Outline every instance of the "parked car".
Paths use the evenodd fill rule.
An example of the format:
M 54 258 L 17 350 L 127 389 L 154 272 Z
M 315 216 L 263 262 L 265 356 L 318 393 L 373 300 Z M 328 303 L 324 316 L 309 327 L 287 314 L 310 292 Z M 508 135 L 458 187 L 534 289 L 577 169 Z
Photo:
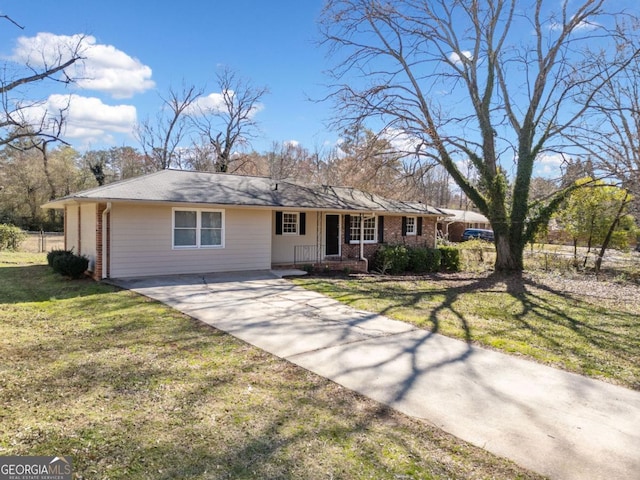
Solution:
M 492 230 L 480 229 L 465 229 L 462 235 L 462 241 L 465 241 L 473 239 L 478 239 L 487 241 L 492 242 L 494 241 L 494 233 Z

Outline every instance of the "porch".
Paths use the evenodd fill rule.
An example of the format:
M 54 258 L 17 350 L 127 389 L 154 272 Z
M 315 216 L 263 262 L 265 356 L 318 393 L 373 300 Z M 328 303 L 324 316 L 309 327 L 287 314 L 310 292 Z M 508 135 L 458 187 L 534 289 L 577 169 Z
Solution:
M 368 262 L 358 258 L 348 257 L 344 254 L 338 255 L 326 255 L 326 247 L 324 244 L 318 245 L 315 244 L 311 245 L 298 245 L 294 246 L 294 258 L 293 262 L 290 266 L 296 268 L 302 268 L 306 266 L 310 266 L 317 270 L 343 270 L 347 269 L 358 272 L 367 272 Z M 280 268 L 286 265 L 276 264 L 274 267 Z

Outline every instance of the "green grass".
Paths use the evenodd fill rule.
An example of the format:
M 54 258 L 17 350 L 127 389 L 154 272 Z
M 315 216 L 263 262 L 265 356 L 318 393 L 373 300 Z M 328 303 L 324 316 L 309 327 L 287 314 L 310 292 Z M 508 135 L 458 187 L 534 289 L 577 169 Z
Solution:
M 477 478 L 506 479 L 538 477 L 428 425 L 389 410 L 376 403 L 141 296 L 87 280 L 67 281 L 52 273 L 44 264 L 44 256 L 0 253 L 0 455 L 72 455 L 77 478 L 94 479 L 400 479 Z
M 302 278 L 295 280 L 296 284 L 322 293 L 356 308 L 380 313 L 444 335 L 514 354 L 522 355 L 540 362 L 635 389 L 640 389 L 640 292 L 636 287 L 635 299 L 631 295 L 625 299 L 590 296 L 593 283 L 585 284 L 584 295 L 557 291 L 532 277 L 518 280 L 464 274 L 456 276 L 441 276 L 419 279 L 397 277 L 365 276 L 350 278 Z

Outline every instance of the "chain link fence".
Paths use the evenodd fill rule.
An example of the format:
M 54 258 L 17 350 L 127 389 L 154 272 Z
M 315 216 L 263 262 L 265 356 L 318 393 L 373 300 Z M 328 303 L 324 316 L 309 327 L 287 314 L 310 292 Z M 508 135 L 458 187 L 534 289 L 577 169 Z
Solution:
M 27 233 L 27 238 L 20 246 L 20 250 L 31 253 L 39 253 L 48 252 L 52 250 L 64 248 L 64 234 L 60 232 L 24 232 Z
M 525 270 L 532 271 L 555 271 L 559 272 L 576 270 L 589 272 L 594 270 L 599 248 L 588 253 L 584 247 L 579 248 L 576 257 L 570 247 L 559 247 L 555 249 L 537 248 L 526 248 L 523 253 Z M 633 251 L 625 252 L 609 249 L 603 258 L 601 269 L 602 273 L 625 276 L 632 278 L 640 278 L 640 252 Z M 496 256 L 494 247 L 488 245 L 484 247 L 478 246 L 467 248 L 461 248 L 461 257 L 463 270 L 479 272 L 492 270 Z

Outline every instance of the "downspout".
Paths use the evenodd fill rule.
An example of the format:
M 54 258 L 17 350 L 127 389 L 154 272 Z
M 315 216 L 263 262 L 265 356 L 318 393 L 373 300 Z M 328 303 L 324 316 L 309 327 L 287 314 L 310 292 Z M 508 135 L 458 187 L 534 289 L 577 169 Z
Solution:
M 109 230 L 107 224 L 107 217 L 111 210 L 112 204 L 111 202 L 107 202 L 107 207 L 102 213 L 102 269 L 101 278 L 103 279 L 107 278 L 107 273 L 108 269 L 107 264 L 108 258 L 109 258 L 107 250 L 109 243 L 107 237 L 107 233 Z
M 364 255 L 364 214 L 360 213 L 360 256 L 359 260 L 364 261 L 365 263 L 365 267 L 367 273 L 368 271 L 368 262 L 367 258 Z

